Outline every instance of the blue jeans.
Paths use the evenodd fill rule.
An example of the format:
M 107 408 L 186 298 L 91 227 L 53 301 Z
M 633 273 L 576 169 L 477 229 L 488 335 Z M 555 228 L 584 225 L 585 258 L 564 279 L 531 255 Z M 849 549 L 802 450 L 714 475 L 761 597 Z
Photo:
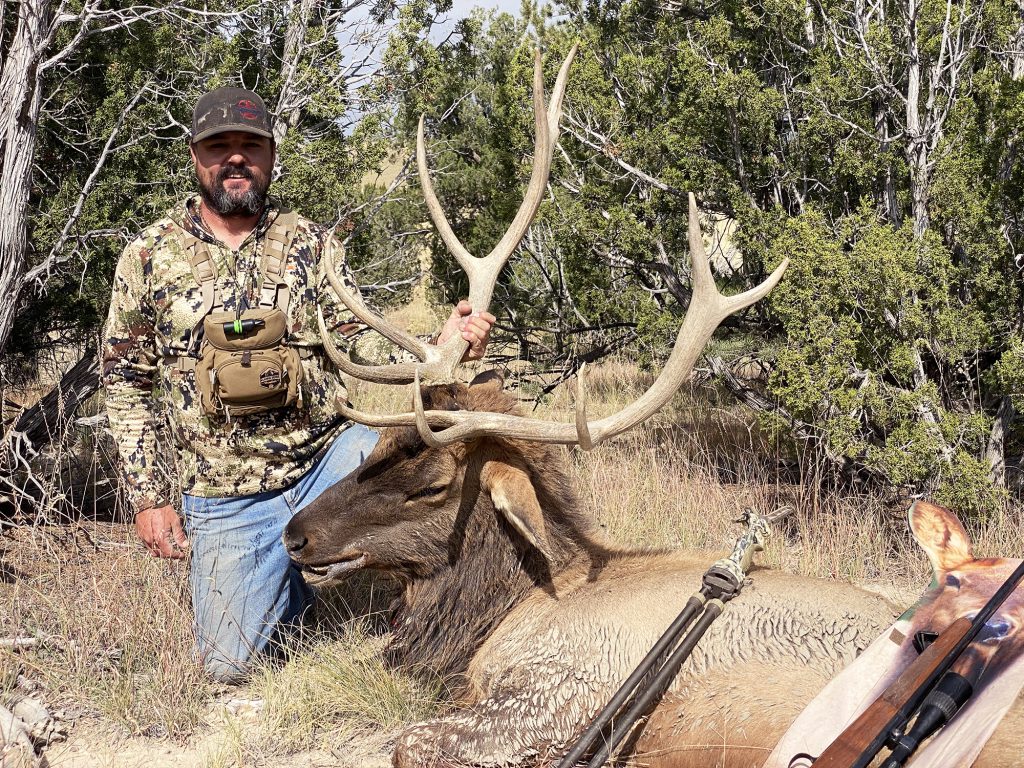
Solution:
M 313 597 L 298 568 L 293 565 L 282 543 L 282 531 L 292 516 L 361 464 L 377 442 L 377 433 L 357 424 L 343 431 L 305 476 L 288 488 L 240 497 L 208 498 L 184 495 L 183 503 L 186 531 L 191 543 L 190 577 L 199 656 L 208 673 L 220 682 L 237 682 L 249 672 L 249 660 L 298 626 Z

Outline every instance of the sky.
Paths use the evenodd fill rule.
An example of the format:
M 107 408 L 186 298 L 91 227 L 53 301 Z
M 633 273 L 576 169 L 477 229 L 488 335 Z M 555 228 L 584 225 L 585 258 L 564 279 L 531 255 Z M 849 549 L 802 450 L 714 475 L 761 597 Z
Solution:
M 453 18 L 458 19 L 467 17 L 472 9 L 476 7 L 493 8 L 511 13 L 518 16 L 520 8 L 520 4 L 519 0 L 454 0 L 451 15 Z

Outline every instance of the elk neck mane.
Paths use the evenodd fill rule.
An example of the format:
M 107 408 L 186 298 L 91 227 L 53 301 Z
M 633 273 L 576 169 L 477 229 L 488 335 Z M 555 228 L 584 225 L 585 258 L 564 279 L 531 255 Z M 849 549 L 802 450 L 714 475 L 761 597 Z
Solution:
M 602 542 L 590 518 L 581 512 L 567 473 L 562 448 L 517 440 L 489 439 L 488 449 L 514 455 L 527 470 L 543 514 L 550 562 L 516 531 L 481 488 L 481 445 L 466 447 L 467 468 L 456 523 L 449 540 L 448 559 L 427 576 L 409 580 L 396 608 L 391 656 L 393 662 L 414 672 L 430 669 L 457 691 L 470 659 L 502 619 L 535 588 L 554 591 L 554 578 L 570 568 L 598 569 L 616 554 Z M 517 407 L 516 399 L 494 388 L 475 392 L 461 388 L 454 390 L 433 387 L 431 408 L 450 406 L 440 389 L 457 396 L 457 406 L 496 412 L 514 412 Z M 410 439 L 415 430 L 400 437 Z

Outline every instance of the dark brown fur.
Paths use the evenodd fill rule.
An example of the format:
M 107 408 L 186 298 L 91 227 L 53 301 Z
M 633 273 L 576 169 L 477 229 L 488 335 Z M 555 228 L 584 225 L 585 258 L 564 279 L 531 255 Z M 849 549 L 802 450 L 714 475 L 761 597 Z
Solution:
M 440 676 L 454 683 L 493 628 L 535 587 L 550 587 L 553 576 L 583 558 L 598 568 L 612 553 L 596 541 L 592 520 L 581 512 L 567 475 L 561 447 L 515 441 L 487 440 L 440 449 L 428 449 L 413 427 L 385 429 L 377 446 L 360 469 L 308 506 L 289 524 L 286 536 L 303 536 L 308 540 L 298 561 L 314 565 L 331 561 L 337 553 L 330 548 L 343 539 L 334 522 L 351 522 L 351 512 L 359 508 L 367 524 L 386 528 L 403 523 L 394 513 L 396 499 L 421 492 L 426 479 L 454 475 L 459 494 L 449 493 L 444 504 L 450 516 L 444 536 L 427 543 L 424 537 L 415 537 L 421 545 L 390 562 L 375 564 L 404 581 L 405 590 L 395 610 L 390 658 L 403 668 Z M 488 462 L 513 463 L 525 467 L 543 514 L 550 561 L 529 544 L 496 509 L 489 494 L 481 492 L 481 472 Z M 493 386 L 447 385 L 423 389 L 426 410 L 472 410 L 505 413 L 516 411 L 517 400 Z M 376 489 L 385 484 L 393 491 L 384 501 Z M 464 473 L 459 479 L 455 466 L 462 465 Z M 429 503 L 420 504 L 429 513 Z

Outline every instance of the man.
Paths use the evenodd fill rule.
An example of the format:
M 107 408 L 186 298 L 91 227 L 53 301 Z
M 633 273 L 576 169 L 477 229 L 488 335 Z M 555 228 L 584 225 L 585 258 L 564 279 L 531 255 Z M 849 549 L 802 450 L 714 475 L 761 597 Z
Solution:
M 280 543 L 281 532 L 291 516 L 356 467 L 375 444 L 376 433 L 340 419 L 332 403 L 345 389 L 322 349 L 316 311 L 345 338 L 358 328 L 318 270 L 326 249 L 332 249 L 339 276 L 354 288 L 339 242 L 323 228 L 283 210 L 267 196 L 276 153 L 269 116 L 260 96 L 240 88 L 221 88 L 204 95 L 195 106 L 190 150 L 200 192 L 144 231 L 125 250 L 117 266 L 103 349 L 103 374 L 110 423 L 120 454 L 122 475 L 140 539 L 154 557 L 181 559 L 191 551 L 190 575 L 200 657 L 213 678 L 232 683 L 246 674 L 253 655 L 273 648 L 276 639 L 299 621 L 310 601 L 310 592 Z M 238 355 L 243 376 L 252 376 L 252 361 L 264 348 L 244 350 L 252 327 L 257 335 L 276 316 L 288 333 L 271 340 L 267 353 L 295 363 L 289 373 L 269 367 L 249 384 L 292 386 L 284 405 L 234 408 L 225 392 L 209 390 L 216 378 L 205 369 L 214 354 Z M 469 358 L 482 357 L 494 316 L 475 312 L 463 300 L 437 336 L 439 344 L 459 332 L 470 344 Z M 173 456 L 185 528 L 157 466 L 157 458 Z M 214 338 L 233 339 L 227 352 L 216 351 Z

